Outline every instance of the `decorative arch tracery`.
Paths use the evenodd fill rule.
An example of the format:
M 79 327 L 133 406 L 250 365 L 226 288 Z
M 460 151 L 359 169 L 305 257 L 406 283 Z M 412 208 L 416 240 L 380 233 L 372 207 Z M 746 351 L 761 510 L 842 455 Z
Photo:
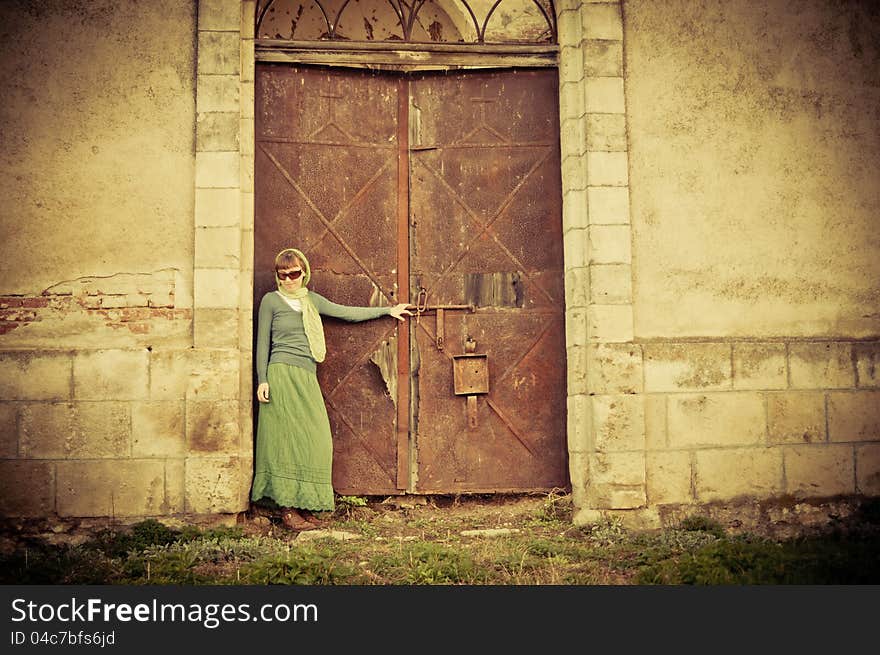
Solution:
M 501 44 L 505 43 L 554 44 L 558 41 L 554 0 L 261 0 L 256 5 L 256 39 L 264 40 L 384 42 Z

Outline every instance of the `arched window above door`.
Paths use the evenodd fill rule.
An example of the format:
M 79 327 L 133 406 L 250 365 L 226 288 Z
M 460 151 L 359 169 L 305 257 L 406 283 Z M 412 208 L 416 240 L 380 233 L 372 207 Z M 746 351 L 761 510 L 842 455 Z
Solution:
M 256 9 L 256 39 L 261 40 L 385 42 L 479 44 L 557 44 L 555 0 L 259 0 Z

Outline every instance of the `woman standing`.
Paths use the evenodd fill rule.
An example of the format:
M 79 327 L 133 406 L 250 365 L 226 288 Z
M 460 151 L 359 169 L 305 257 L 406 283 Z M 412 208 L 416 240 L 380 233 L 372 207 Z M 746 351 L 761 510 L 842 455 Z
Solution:
M 321 390 L 316 377 L 316 365 L 324 360 L 326 352 L 321 315 L 357 322 L 390 315 L 402 321 L 411 314 L 405 302 L 392 307 L 352 307 L 335 304 L 306 287 L 310 278 L 309 262 L 300 250 L 289 248 L 279 252 L 275 260 L 276 291 L 266 293 L 259 304 L 256 357 L 259 410 L 256 446 L 255 473 L 251 496 L 253 502 L 270 500 L 282 508 L 282 522 L 292 530 L 309 530 L 321 524 L 311 511 L 332 511 L 335 507 L 331 476 L 333 447 L 329 421 Z

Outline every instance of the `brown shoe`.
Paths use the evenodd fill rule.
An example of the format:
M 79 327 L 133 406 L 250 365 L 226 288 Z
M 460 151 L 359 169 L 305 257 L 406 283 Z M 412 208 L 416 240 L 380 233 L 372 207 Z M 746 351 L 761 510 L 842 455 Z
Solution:
M 295 509 L 285 509 L 281 515 L 282 524 L 289 529 L 296 532 L 316 529 L 318 527 L 307 520 Z
M 325 525 L 325 521 L 319 518 L 310 511 L 306 510 L 301 512 L 301 514 L 306 521 L 317 527 L 321 527 Z

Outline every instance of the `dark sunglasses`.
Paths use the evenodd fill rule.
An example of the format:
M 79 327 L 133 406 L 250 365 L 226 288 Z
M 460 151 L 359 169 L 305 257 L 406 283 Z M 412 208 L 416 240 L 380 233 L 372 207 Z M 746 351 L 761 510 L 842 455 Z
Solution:
M 282 280 L 288 279 L 295 280 L 299 278 L 303 273 L 302 269 L 298 269 L 287 272 L 280 271 L 276 271 L 276 275 Z

